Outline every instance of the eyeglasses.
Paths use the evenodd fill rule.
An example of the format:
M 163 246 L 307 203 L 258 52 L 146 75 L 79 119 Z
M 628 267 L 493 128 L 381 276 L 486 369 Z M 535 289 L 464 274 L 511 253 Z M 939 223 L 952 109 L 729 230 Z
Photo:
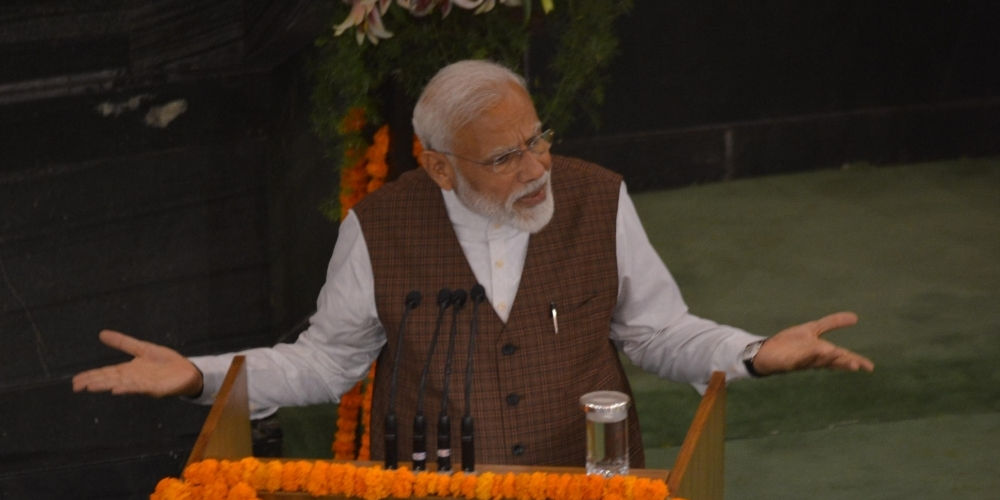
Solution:
M 515 170 L 521 163 L 524 153 L 528 152 L 538 157 L 542 156 L 550 150 L 551 145 L 554 132 L 552 129 L 548 129 L 529 139 L 525 148 L 515 148 L 500 154 L 484 161 L 475 160 L 463 157 L 450 152 L 441 151 L 440 153 L 456 157 L 466 161 L 489 167 L 497 174 L 504 174 Z

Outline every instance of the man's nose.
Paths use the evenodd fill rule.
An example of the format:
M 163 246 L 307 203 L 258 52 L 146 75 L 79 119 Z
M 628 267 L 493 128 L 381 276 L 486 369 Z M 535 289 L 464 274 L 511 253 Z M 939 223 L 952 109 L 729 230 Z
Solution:
M 543 176 L 546 171 L 550 168 L 551 158 L 548 152 L 542 155 L 536 155 L 530 152 L 525 151 L 520 158 L 521 162 L 519 173 L 519 180 L 523 183 L 531 182 Z

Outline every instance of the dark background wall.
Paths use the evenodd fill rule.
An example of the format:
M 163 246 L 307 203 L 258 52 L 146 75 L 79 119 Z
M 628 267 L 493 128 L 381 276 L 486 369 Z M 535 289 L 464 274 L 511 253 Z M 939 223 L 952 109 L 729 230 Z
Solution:
M 561 147 L 563 152 L 597 161 L 622 173 L 633 191 L 818 168 L 835 168 L 854 161 L 884 164 L 995 154 L 1000 150 L 1000 48 L 1000 3 L 987 1 L 895 1 L 761 2 L 680 0 L 682 1 L 637 1 L 633 13 L 619 23 L 622 53 L 614 64 L 603 113 L 604 126 L 596 132 L 577 127 Z
M 303 70 L 312 38 L 330 25 L 320 2 L 251 0 L 96 0 L 23 3 L 0 6 L 0 427 L 0 498 L 143 498 L 161 476 L 178 474 L 207 410 L 179 401 L 71 393 L 69 379 L 77 371 L 127 359 L 98 344 L 96 334 L 102 328 L 119 329 L 192 355 L 269 344 L 312 310 L 335 239 L 336 226 L 321 217 L 316 206 L 336 188 L 336 177 L 308 123 L 310 83 Z M 690 1 L 668 2 L 646 0 L 619 22 L 623 53 L 614 66 L 601 130 L 571 129 L 557 149 L 620 169 L 633 191 L 861 162 L 883 163 L 1000 153 L 1000 50 L 995 33 L 1000 14 L 995 2 L 782 2 Z M 148 110 L 178 100 L 185 101 L 187 110 L 163 129 L 144 124 Z M 106 117 L 97 111 L 102 103 L 121 104 L 138 97 L 136 108 Z

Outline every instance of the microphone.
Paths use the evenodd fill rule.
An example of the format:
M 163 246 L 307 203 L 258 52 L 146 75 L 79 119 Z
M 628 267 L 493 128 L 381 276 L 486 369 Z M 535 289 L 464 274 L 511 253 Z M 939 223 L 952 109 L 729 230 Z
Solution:
M 446 309 L 451 305 L 452 291 L 447 288 L 442 288 L 438 293 L 436 301 L 439 308 L 436 324 L 429 348 L 427 359 L 421 375 L 418 397 L 418 402 L 413 424 L 413 444 L 412 461 L 413 471 L 421 471 L 426 469 L 426 421 L 423 410 L 426 381 L 432 359 Z
M 458 324 L 458 314 L 465 303 L 467 294 L 463 289 L 457 289 L 452 294 L 451 300 L 453 316 L 443 380 L 443 392 L 441 402 L 441 411 L 439 416 L 437 441 L 438 472 L 451 471 L 450 419 L 448 413 L 449 385 L 451 370 L 451 365 L 454 354 L 455 340 L 457 336 Z
M 476 333 L 477 333 L 477 321 L 478 309 L 485 299 L 485 288 L 480 284 L 476 284 L 470 291 L 470 296 L 473 302 L 473 308 L 470 329 L 470 334 L 468 354 L 466 368 L 465 393 L 465 413 L 462 418 L 461 425 L 462 471 L 469 473 L 474 472 L 475 468 L 474 435 L 474 423 L 471 414 L 471 392 Z
M 401 319 L 390 386 L 389 404 L 385 422 L 385 468 L 392 471 L 398 467 L 398 424 L 395 412 L 395 404 L 398 385 L 397 378 L 400 361 L 402 354 L 406 323 L 410 312 L 421 304 L 422 295 L 417 289 L 408 293 L 404 303 L 405 307 Z

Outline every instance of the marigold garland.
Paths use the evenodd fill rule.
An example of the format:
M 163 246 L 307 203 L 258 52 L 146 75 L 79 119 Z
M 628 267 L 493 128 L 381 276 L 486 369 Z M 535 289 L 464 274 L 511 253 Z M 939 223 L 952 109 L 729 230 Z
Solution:
M 380 467 L 358 467 L 350 463 L 332 463 L 324 461 L 286 461 L 270 460 L 264 463 L 250 456 L 239 461 L 209 459 L 191 464 L 182 473 L 183 479 L 167 478 L 160 481 L 149 500 L 253 500 L 258 498 L 257 491 L 306 492 L 313 496 L 340 495 L 371 500 L 433 496 L 489 500 L 666 500 L 670 494 L 664 480 L 627 476 L 614 476 L 608 479 L 595 475 L 543 473 L 497 474 L 490 472 L 471 474 L 456 472 L 449 475 L 423 471 L 415 473 L 407 469 L 385 470 Z
M 357 427 L 359 422 L 359 413 L 362 403 L 361 389 L 362 384 L 358 383 L 347 393 L 342 395 L 338 409 L 337 431 L 332 446 L 334 458 L 340 460 L 354 460 Z

